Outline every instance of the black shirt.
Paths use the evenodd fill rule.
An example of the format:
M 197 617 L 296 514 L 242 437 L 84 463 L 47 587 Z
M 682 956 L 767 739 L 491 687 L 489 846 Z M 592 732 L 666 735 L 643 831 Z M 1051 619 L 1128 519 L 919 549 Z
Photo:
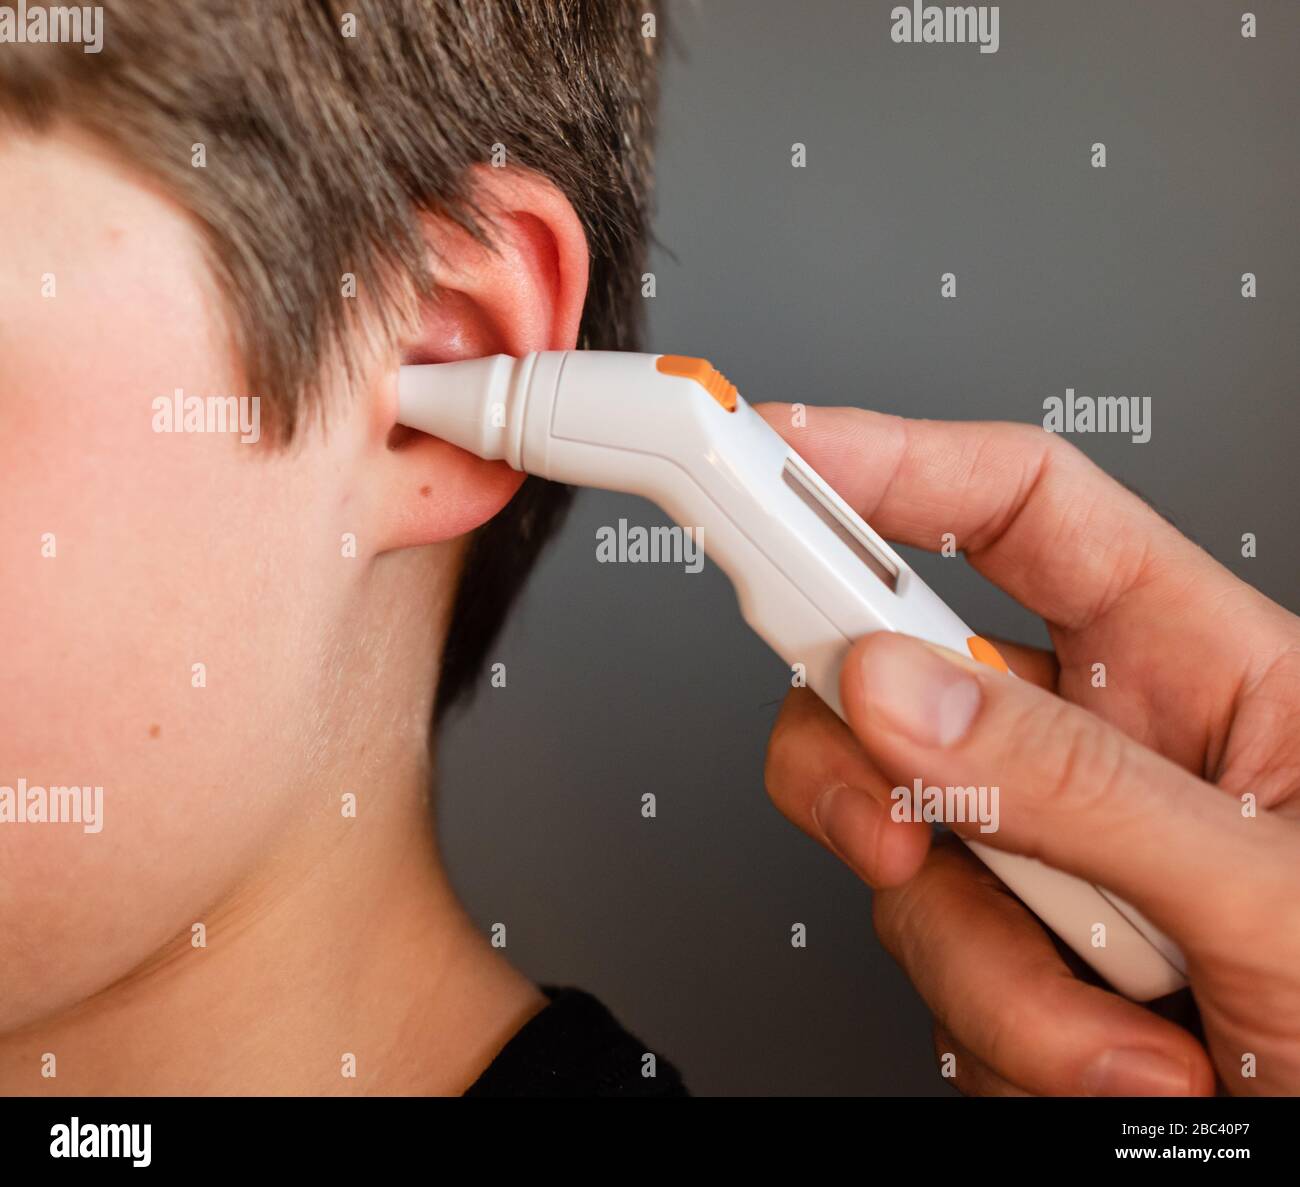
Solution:
M 649 1049 L 621 1026 L 597 998 L 574 988 L 540 987 L 551 1002 L 532 1018 L 505 1046 L 465 1095 L 471 1097 L 683 1097 L 689 1095 L 677 1070 L 661 1056 L 654 1054 L 654 1076 L 643 1074 Z

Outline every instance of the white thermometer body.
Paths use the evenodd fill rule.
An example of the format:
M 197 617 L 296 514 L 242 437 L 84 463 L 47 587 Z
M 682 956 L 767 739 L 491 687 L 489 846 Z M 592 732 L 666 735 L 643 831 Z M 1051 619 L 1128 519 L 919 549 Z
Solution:
M 730 576 L 745 620 L 789 665 L 802 664 L 810 687 L 841 717 L 838 673 L 852 640 L 882 628 L 913 635 L 1005 669 L 999 658 L 704 360 L 646 354 L 570 351 L 401 368 L 398 417 L 401 423 L 525 472 L 563 483 L 634 493 L 656 502 L 678 525 L 701 529 L 706 554 Z M 1161 996 L 1185 985 L 1183 958 L 1176 947 L 1130 905 L 1108 891 L 1031 859 L 967 840 L 972 850 L 1063 940 L 1118 990 L 1139 1001 Z

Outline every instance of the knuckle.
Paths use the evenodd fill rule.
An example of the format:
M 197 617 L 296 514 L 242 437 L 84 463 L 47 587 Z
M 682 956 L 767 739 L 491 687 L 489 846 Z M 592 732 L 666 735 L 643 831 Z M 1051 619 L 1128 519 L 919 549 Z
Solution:
M 1007 1068 L 1025 1048 L 1026 1042 L 1022 1024 L 1023 1013 L 1019 1005 L 1007 999 L 1007 1003 L 1000 1005 L 989 1013 L 981 1022 L 985 1029 L 979 1046 L 981 1057 L 991 1069 Z
M 918 930 L 918 896 L 910 883 L 900 887 L 876 892 L 872 897 L 872 917 L 873 927 L 882 946 L 906 973 L 913 971 L 915 966 L 915 953 L 918 949 L 916 934 Z
M 872 897 L 872 918 L 873 928 L 882 947 L 915 983 L 926 978 L 926 973 L 934 967 L 934 953 L 937 949 L 936 934 L 945 916 L 942 900 L 942 887 L 929 858 L 919 874 L 901 886 L 875 892 Z
M 1105 809 L 1116 803 L 1127 780 L 1129 763 L 1127 746 L 1119 733 L 1081 719 L 1079 710 L 1061 701 L 1042 720 L 1042 749 L 1046 759 L 1041 793 L 1055 807 L 1065 812 L 1088 812 Z
M 899 909 L 898 899 L 905 893 L 901 888 L 891 889 L 873 893 L 871 904 L 873 929 L 881 945 L 889 955 L 898 961 L 899 957 L 895 947 Z
M 1062 434 L 1055 432 L 1046 432 L 1035 426 L 1025 426 L 1029 433 L 1037 437 L 1039 449 L 1045 460 L 1055 465 L 1073 465 L 1085 456 L 1075 444 Z
M 1058 433 L 1045 432 L 1040 426 L 1014 422 L 999 425 L 997 437 L 1006 453 L 1021 460 L 1035 469 L 1046 463 L 1066 459 L 1076 448 L 1065 438 Z

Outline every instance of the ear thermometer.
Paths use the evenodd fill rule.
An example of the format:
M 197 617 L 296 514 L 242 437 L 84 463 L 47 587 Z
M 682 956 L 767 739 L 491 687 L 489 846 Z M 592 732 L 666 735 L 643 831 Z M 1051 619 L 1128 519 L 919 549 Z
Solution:
M 678 525 L 702 528 L 708 555 L 730 576 L 744 620 L 790 665 L 803 664 L 809 686 L 843 719 L 837 675 L 853 639 L 876 630 L 893 630 L 916 636 L 1006 671 L 1005 663 L 991 645 L 979 638 L 755 411 L 708 361 L 683 356 L 564 350 L 403 368 L 398 380 L 399 421 L 478 455 L 557 482 L 637 494 L 657 503 Z M 1102 888 L 1028 858 L 961 838 L 1033 912 L 1116 989 L 1138 1001 L 1170 993 L 1185 984 L 1185 961 L 1176 946 L 1127 902 Z

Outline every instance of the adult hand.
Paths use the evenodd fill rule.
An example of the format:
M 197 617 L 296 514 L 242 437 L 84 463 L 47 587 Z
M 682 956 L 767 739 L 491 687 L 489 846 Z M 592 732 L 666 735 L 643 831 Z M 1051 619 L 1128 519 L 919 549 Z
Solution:
M 1019 680 L 914 639 L 882 631 L 855 644 L 840 678 L 847 726 L 807 690 L 790 694 L 773 731 L 767 761 L 768 792 L 783 813 L 875 887 L 875 929 L 934 1013 L 936 1051 L 955 1055 L 955 1084 L 970 1093 L 1205 1094 L 1220 1080 L 1229 1092 L 1300 1093 L 1300 620 L 1233 576 L 1061 438 L 1023 425 L 910 421 L 852 409 L 815 409 L 805 428 L 793 428 L 788 405 L 758 409 L 880 534 L 902 543 L 936 551 L 948 532 L 976 569 L 1046 620 L 1055 652 L 999 645 Z M 1001 830 L 985 835 L 958 823 L 957 831 L 1105 885 L 1135 905 L 1184 950 L 1206 1045 L 1170 1020 L 1076 976 L 1042 926 L 973 855 L 957 844 L 931 845 L 928 825 L 892 821 L 890 791 L 919 777 L 927 784 L 1000 786 Z

